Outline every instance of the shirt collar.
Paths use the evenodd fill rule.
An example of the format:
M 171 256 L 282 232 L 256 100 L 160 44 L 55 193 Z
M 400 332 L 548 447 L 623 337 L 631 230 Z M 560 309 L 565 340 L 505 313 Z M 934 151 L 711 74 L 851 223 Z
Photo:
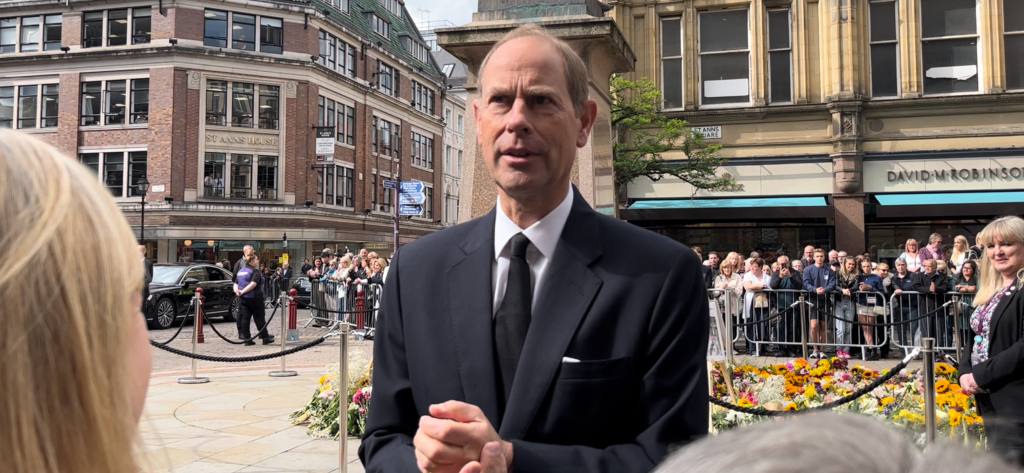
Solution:
M 522 229 L 505 214 L 500 203 L 500 195 L 497 200 L 497 213 L 495 221 L 495 260 L 500 255 L 514 235 L 521 232 L 526 236 L 542 255 L 550 259 L 554 252 L 571 210 L 574 197 L 571 185 L 564 199 L 558 206 L 541 219 L 526 229 Z

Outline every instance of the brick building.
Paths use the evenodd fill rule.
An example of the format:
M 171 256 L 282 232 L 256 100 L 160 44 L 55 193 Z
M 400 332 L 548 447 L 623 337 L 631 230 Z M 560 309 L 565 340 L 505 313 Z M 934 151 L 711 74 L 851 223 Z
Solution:
M 134 184 L 146 176 L 151 186 L 145 197 L 145 241 L 155 261 L 236 259 L 244 244 L 255 244 L 263 262 L 276 265 L 286 252 L 293 263 L 328 246 L 355 251 L 364 246 L 386 255 L 392 252 L 394 195 L 383 187 L 384 179 L 422 180 L 426 187 L 427 203 L 421 216 L 400 219 L 403 243 L 439 228 L 444 202 L 432 192 L 443 187 L 439 161 L 443 140 L 444 78 L 402 3 L 397 0 L 271 1 L 175 1 L 151 2 L 91 1 L 49 2 L 31 1 L 0 3 L 0 127 L 15 128 L 39 137 L 93 169 L 120 204 L 133 228 L 140 232 L 142 196 Z M 314 126 L 332 126 L 335 136 L 333 162 L 315 156 Z M 289 246 L 281 246 L 286 232 Z

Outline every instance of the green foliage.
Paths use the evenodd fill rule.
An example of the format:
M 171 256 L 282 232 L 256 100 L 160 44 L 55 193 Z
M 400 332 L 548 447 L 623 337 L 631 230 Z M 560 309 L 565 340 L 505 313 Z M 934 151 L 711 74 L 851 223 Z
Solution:
M 721 145 L 705 145 L 701 132 L 688 128 L 685 120 L 670 118 L 660 113 L 661 93 L 653 82 L 646 78 L 630 81 L 615 75 L 611 81 L 611 118 L 614 137 L 613 150 L 615 185 L 621 191 L 627 184 L 640 177 L 646 177 L 655 182 L 666 175 L 674 176 L 692 185 L 696 190 L 741 190 L 730 175 L 717 176 L 716 171 L 726 160 L 715 155 Z M 688 158 L 677 162 L 666 162 L 661 155 L 671 150 L 681 150 Z

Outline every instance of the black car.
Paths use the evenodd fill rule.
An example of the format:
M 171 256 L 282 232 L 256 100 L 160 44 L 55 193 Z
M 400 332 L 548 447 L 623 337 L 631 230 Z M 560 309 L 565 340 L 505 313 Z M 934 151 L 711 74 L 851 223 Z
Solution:
M 222 317 L 227 321 L 234 321 L 232 306 L 236 304 L 231 272 L 216 266 L 202 263 L 161 263 L 154 265 L 153 281 L 149 285 L 150 295 L 144 306 L 144 313 L 150 328 L 169 328 L 181 317 L 185 316 L 196 288 L 203 288 L 205 317 Z
M 291 287 L 297 290 L 296 301 L 299 308 L 306 308 L 310 304 L 311 298 L 311 285 L 309 276 L 303 275 L 295 277 L 291 281 Z

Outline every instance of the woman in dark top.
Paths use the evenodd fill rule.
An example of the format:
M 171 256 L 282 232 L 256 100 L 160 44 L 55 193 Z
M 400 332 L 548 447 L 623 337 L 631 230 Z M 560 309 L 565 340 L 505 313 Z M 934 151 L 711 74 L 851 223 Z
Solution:
M 893 275 L 892 280 L 894 298 L 892 304 L 893 316 L 895 323 L 918 318 L 918 299 L 916 294 L 902 294 L 906 291 L 913 292 L 913 273 L 908 270 L 908 265 L 904 259 L 898 258 L 894 264 L 896 271 Z M 920 322 L 912 321 L 894 327 L 898 345 L 905 347 L 916 346 L 914 339 Z M 910 348 L 904 348 L 905 354 L 909 354 Z
M 306 274 L 310 277 L 311 280 L 318 279 L 326 274 L 326 269 L 324 266 L 322 258 L 318 256 L 314 259 L 314 263 L 313 268 L 309 270 Z
M 383 285 L 383 277 L 385 264 L 383 258 L 378 258 L 372 260 L 370 264 L 371 272 L 368 276 L 368 283 L 371 284 Z
M 254 253 L 245 257 L 245 265 L 238 271 L 235 292 L 240 301 L 240 311 L 242 315 L 241 334 L 246 346 L 256 345 L 250 333 L 250 323 L 254 319 L 259 330 L 258 337 L 262 339 L 265 346 L 274 342 L 274 337 L 266 332 L 265 310 L 263 288 L 263 275 L 258 269 L 258 258 Z
M 956 304 L 951 307 L 949 318 L 958 317 L 960 330 L 959 339 L 959 345 L 969 351 L 971 344 L 970 338 L 974 336 L 969 329 L 969 317 L 973 311 L 972 307 L 975 293 L 978 285 L 977 270 L 977 262 L 971 260 L 962 262 L 959 273 L 954 275 L 951 292 L 960 295 L 960 303 Z M 952 337 L 952 333 L 955 328 L 954 320 L 947 320 L 948 337 Z
M 353 258 L 353 266 L 349 273 L 348 280 L 350 284 L 365 284 L 367 281 L 367 269 L 364 265 L 361 257 L 357 256 Z
M 974 395 L 989 438 L 989 449 L 1013 465 L 1024 466 L 1024 352 L 1021 317 L 1024 312 L 1024 297 L 1020 294 L 1024 281 L 1024 220 L 1014 216 L 999 218 L 986 226 L 977 236 L 977 243 L 985 248 L 978 279 L 978 290 L 973 302 L 976 309 L 969 319 L 974 336 L 970 351 L 962 356 L 959 366 L 961 388 Z

